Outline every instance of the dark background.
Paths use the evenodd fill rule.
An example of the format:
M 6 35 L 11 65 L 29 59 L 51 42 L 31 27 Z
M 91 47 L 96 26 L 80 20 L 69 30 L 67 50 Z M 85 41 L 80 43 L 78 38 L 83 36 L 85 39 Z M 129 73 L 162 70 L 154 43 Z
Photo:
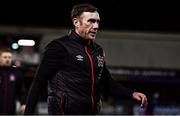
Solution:
M 59 1 L 20 1 L 18 4 L 18 1 L 6 1 L 9 3 L 0 2 L 0 26 L 8 26 L 37 27 L 68 28 L 72 27 L 70 16 L 71 9 L 74 4 L 83 3 L 91 3 L 97 7 L 100 14 L 101 20 L 100 25 L 100 29 L 106 29 L 132 31 L 142 31 L 173 33 L 180 33 L 180 23 L 179 12 L 180 10 L 179 3 L 174 3 L 171 1 L 144 1 L 146 2 L 138 1 L 130 1 L 126 0 L 126 2 L 118 0 L 117 1 L 113 0 L 61 0 Z M 164 77 L 160 77 L 150 80 L 142 81 L 143 76 L 138 79 L 133 75 L 124 75 L 127 77 L 125 81 L 121 80 L 122 84 L 126 85 L 131 88 L 144 92 L 148 97 L 150 106 L 153 101 L 153 96 L 156 92 L 160 94 L 157 105 L 168 106 L 179 106 L 180 102 L 179 83 L 179 69 L 177 75 L 173 80 L 165 79 Z M 0 47 L 6 43 L 10 44 L 20 38 L 30 38 L 38 41 L 41 35 L 36 35 L 35 37 L 32 35 L 8 35 L 2 33 L 0 36 Z M 24 67 L 27 82 L 26 84 L 27 88 L 29 88 L 35 73 L 37 66 L 32 66 L 28 65 Z M 164 78 L 164 81 L 160 82 L 157 80 Z M 127 70 L 132 70 L 132 67 Z M 119 79 L 119 75 L 114 75 L 118 77 Z M 136 78 L 136 80 L 130 80 Z M 139 69 L 137 67 L 135 70 Z M 18 31 L 21 32 L 21 30 Z M 144 78 L 147 79 L 147 77 Z
M 140 2 L 136 1 L 128 1 L 125 3 L 121 1 L 109 0 L 104 1 L 102 0 L 61 0 L 56 2 L 50 1 L 35 2 L 23 1 L 19 3 L 14 3 L 10 2 L 6 4 L 1 2 L 1 12 L 0 25 L 31 26 L 57 27 L 70 27 L 72 26 L 70 18 L 70 13 L 71 9 L 74 4 L 83 3 L 91 3 L 97 7 L 100 14 L 101 19 L 100 28 L 103 29 L 114 29 L 132 31 L 145 31 L 168 32 L 180 32 L 180 26 L 179 9 L 178 3 L 174 3 L 169 1 L 165 2 L 165 1 L 161 2 L 153 1 Z

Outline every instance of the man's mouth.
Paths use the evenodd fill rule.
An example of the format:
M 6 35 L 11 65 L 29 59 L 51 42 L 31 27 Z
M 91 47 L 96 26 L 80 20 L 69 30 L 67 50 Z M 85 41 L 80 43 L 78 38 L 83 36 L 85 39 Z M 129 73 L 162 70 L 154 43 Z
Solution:
M 95 32 L 89 32 L 94 35 L 97 33 Z

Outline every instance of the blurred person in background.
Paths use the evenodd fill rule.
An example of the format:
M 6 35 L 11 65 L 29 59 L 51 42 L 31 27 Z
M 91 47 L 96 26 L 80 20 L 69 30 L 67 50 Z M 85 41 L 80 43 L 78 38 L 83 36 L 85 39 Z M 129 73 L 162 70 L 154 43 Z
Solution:
M 142 108 L 146 108 L 147 104 L 147 99 L 145 94 L 132 90 L 123 86 L 117 82 L 112 79 L 110 74 L 106 66 L 105 61 L 105 56 L 104 51 L 101 46 L 94 42 L 99 26 L 100 19 L 99 14 L 97 11 L 97 8 L 90 4 L 80 4 L 74 6 L 71 13 L 71 16 L 74 27 L 67 35 L 61 38 L 54 40 L 48 44 L 45 50 L 41 61 L 35 77 L 32 84 L 28 95 L 26 107 L 25 114 L 33 114 L 35 110 L 38 99 L 42 90 L 48 85 L 48 113 L 52 115 L 53 114 L 82 114 L 86 115 L 93 114 L 98 114 L 100 111 L 101 103 L 101 99 L 100 95 L 105 92 L 119 96 L 126 96 L 127 98 L 134 99 L 140 101 Z
M 21 104 L 20 111 L 23 113 L 25 109 L 25 90 L 23 84 L 23 76 L 21 72 L 16 68 L 12 66 L 12 53 L 10 49 L 3 48 L 5 49 L 0 49 L 0 114 L 11 115 L 16 114 L 16 104 L 17 100 L 19 100 Z

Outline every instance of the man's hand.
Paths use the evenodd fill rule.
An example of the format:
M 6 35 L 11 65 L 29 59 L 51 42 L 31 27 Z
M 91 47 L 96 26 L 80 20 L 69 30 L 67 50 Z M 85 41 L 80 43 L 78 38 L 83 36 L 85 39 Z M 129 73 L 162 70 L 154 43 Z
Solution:
M 133 94 L 133 98 L 139 101 L 141 101 L 141 106 L 142 108 L 146 108 L 148 103 L 147 101 L 147 97 L 142 93 L 138 92 L 134 92 Z
M 20 111 L 22 113 L 24 113 L 26 105 L 24 103 L 22 106 L 21 104 Z

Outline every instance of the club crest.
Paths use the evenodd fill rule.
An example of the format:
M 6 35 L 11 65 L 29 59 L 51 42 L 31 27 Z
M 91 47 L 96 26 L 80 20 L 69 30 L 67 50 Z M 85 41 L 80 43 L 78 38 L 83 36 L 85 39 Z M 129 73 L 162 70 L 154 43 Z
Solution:
M 16 79 L 15 75 L 11 74 L 10 77 L 10 81 L 15 81 Z
M 98 67 L 103 67 L 104 61 L 104 57 L 99 55 L 100 56 L 97 56 L 98 63 Z

